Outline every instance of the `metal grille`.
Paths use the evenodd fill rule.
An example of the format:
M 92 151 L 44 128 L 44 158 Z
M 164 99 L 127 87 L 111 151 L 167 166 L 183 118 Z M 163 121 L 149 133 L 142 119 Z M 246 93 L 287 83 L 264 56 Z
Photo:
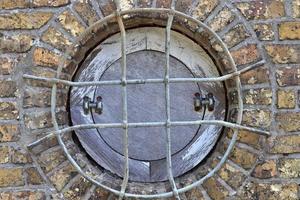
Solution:
M 81 175 L 94 184 L 103 188 L 116 195 L 121 199 L 125 197 L 138 198 L 165 198 L 173 196 L 180 200 L 179 194 L 186 192 L 202 184 L 207 179 L 211 177 L 220 169 L 227 159 L 237 140 L 238 130 L 248 130 L 263 135 L 270 135 L 269 132 L 241 125 L 243 109 L 243 103 L 241 93 L 241 84 L 239 75 L 251 69 L 264 63 L 264 60 L 238 71 L 235 63 L 228 49 L 225 44 L 218 35 L 205 24 L 187 15 L 175 10 L 175 0 L 172 1 L 171 9 L 143 8 L 121 11 L 120 0 L 114 0 L 117 8 L 116 12 L 97 22 L 86 31 L 82 36 L 83 37 L 93 32 L 93 26 L 106 24 L 110 20 L 116 18 L 121 32 L 122 72 L 122 76 L 121 80 L 86 82 L 75 82 L 64 80 L 59 78 L 66 60 L 71 57 L 66 53 L 61 61 L 57 70 L 56 78 L 47 78 L 28 75 L 24 75 L 24 78 L 49 82 L 52 84 L 51 109 L 52 120 L 55 131 L 47 134 L 46 136 L 28 145 L 31 148 L 52 137 L 56 136 L 59 143 L 69 160 Z M 193 183 L 182 188 L 177 188 L 172 172 L 171 147 L 171 138 L 170 127 L 175 126 L 200 125 L 209 124 L 227 127 L 234 130 L 234 133 L 226 151 L 218 164 L 210 172 L 200 179 Z M 218 77 L 198 78 L 169 78 L 170 65 L 169 61 L 170 55 L 170 45 L 171 39 L 170 35 L 173 22 L 175 16 L 181 17 L 198 25 L 198 32 L 207 31 L 222 47 L 229 60 L 231 66 L 235 72 Z M 123 182 L 121 186 L 121 190 L 117 190 L 103 184 L 86 173 L 84 171 L 69 153 L 66 146 L 63 141 L 62 135 L 68 132 L 83 129 L 91 129 L 94 128 L 124 128 L 124 134 L 123 138 L 124 144 L 123 150 L 125 159 L 124 166 L 124 171 Z M 165 34 L 166 39 L 165 46 L 165 52 L 166 58 L 164 79 L 141 79 L 127 80 L 126 75 L 126 32 L 123 20 L 123 15 L 142 13 L 152 13 L 167 14 L 168 18 Z M 236 123 L 218 120 L 177 121 L 170 121 L 170 90 L 169 83 L 198 82 L 220 82 L 228 80 L 233 78 L 237 87 L 238 107 L 237 119 Z M 172 190 L 173 191 L 156 194 L 139 194 L 127 193 L 126 190 L 128 184 L 129 172 L 128 137 L 128 127 L 165 127 L 167 139 L 166 145 L 167 159 L 166 171 Z M 56 117 L 56 108 L 57 84 L 62 84 L 72 87 L 79 87 L 103 85 L 122 85 L 123 119 L 123 123 L 93 124 L 83 124 L 60 129 Z M 160 122 L 152 122 L 128 123 L 127 104 L 127 84 L 146 84 L 148 83 L 164 83 L 165 89 L 166 121 Z M 80 41 L 81 37 L 77 40 Z

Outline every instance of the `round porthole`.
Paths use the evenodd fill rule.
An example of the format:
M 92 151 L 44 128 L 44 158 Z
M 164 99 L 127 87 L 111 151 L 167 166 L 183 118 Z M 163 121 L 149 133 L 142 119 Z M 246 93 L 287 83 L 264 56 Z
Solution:
M 165 47 L 165 29 L 157 27 L 146 27 L 127 30 L 127 42 L 126 46 L 127 60 L 127 80 L 140 80 L 127 86 L 128 104 L 128 123 L 135 124 L 152 123 L 157 125 L 142 127 L 144 126 L 129 127 L 128 131 L 130 180 L 141 182 L 154 182 L 167 180 L 166 165 L 166 128 L 158 123 L 166 121 L 166 108 L 164 83 L 145 83 L 141 80 L 148 79 L 163 79 L 166 62 Z M 203 120 L 224 120 L 226 116 L 226 92 L 223 84 L 218 82 L 192 83 L 174 83 L 170 82 L 170 93 L 171 121 L 175 122 Z M 122 85 L 107 85 L 72 88 L 70 95 L 70 112 L 73 125 L 88 124 L 122 123 Z M 193 125 L 179 126 L 171 127 L 172 169 L 173 175 L 177 177 L 187 172 L 200 163 L 212 149 L 221 133 L 222 127 L 214 125 Z M 204 49 L 192 40 L 177 32 L 171 31 L 170 60 L 170 78 L 216 77 L 220 76 L 217 68 L 212 59 Z M 123 165 L 124 161 L 123 148 L 123 128 L 88 129 L 75 130 L 80 142 L 89 155 L 102 167 L 119 176 L 123 176 Z M 83 62 L 75 77 L 75 81 L 106 81 L 121 80 L 121 44 L 120 33 L 111 36 L 92 50 Z

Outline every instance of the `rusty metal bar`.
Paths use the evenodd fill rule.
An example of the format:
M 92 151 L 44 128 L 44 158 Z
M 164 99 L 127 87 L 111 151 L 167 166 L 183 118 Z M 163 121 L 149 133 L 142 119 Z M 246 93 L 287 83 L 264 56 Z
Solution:
M 120 4 L 120 0 L 114 0 L 115 3 L 117 8 L 116 12 L 117 20 L 121 34 L 121 50 L 122 58 L 121 62 L 122 72 L 122 84 L 121 82 L 122 88 L 122 94 L 123 122 L 124 126 L 123 143 L 123 151 L 125 160 L 124 163 L 124 172 L 123 181 L 121 187 L 121 193 L 119 196 L 119 200 L 122 200 L 124 196 L 127 186 L 129 178 L 129 160 L 128 139 L 128 121 L 127 90 L 127 63 L 126 56 L 127 58 L 126 51 L 126 32 L 123 21 L 122 17 L 120 14 L 121 9 Z
M 258 61 L 260 62 L 255 63 L 244 68 L 236 72 L 234 72 L 219 77 L 199 78 L 169 78 L 169 83 L 177 83 L 196 82 L 220 82 L 225 81 L 240 75 L 243 73 L 248 71 L 252 69 L 265 63 L 265 61 Z M 75 87 L 79 87 L 107 85 L 120 85 L 122 84 L 122 80 L 101 81 L 81 82 L 74 82 L 66 80 L 59 79 L 53 78 L 40 77 L 26 74 L 22 76 L 27 79 L 31 79 L 36 80 L 49 82 L 53 84 L 56 83 L 64 84 L 65 85 Z M 126 84 L 138 84 L 157 83 L 164 83 L 164 79 L 132 79 L 130 80 L 126 80 Z

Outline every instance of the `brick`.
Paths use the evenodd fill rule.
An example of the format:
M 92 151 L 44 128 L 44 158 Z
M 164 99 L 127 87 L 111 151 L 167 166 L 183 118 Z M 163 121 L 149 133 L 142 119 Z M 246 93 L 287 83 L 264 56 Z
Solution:
M 285 131 L 289 132 L 300 131 L 300 122 L 299 124 L 300 118 L 300 112 L 279 112 L 278 114 L 277 112 L 275 119 L 280 128 L 281 128 Z
M 47 12 L 19 12 L 17 13 L 5 14 L 1 14 L 0 17 L 0 29 L 12 30 L 17 29 L 37 29 L 41 27 L 47 23 L 53 15 L 53 13 Z
M 61 149 L 57 149 L 53 150 L 51 148 L 51 151 L 46 151 L 42 152 L 40 156 L 38 157 L 38 161 L 42 169 L 45 173 L 47 173 L 51 171 L 59 165 L 66 160 L 66 158 L 62 150 Z
M 217 200 L 225 199 L 229 194 L 229 192 L 225 189 L 223 185 L 222 185 L 214 178 L 209 178 L 204 182 L 203 186 L 210 197 L 211 198 Z
M 300 22 L 284 22 L 280 24 L 279 25 L 279 36 L 280 40 L 296 40 L 300 39 Z
M 298 45 L 266 45 L 265 48 L 268 54 L 271 58 L 274 63 L 282 64 L 293 63 L 298 63 L 300 62 L 300 58 L 298 55 L 300 52 L 300 46 Z
M 259 148 L 260 146 L 259 141 L 260 139 L 260 135 L 249 131 L 241 130 L 238 133 L 237 141 L 238 141 L 242 143 L 244 143 L 251 146 L 255 148 Z M 228 134 L 228 136 L 231 140 L 233 133 L 233 131 L 231 131 Z
M 68 164 L 59 170 L 55 172 L 54 173 L 54 174 L 49 177 L 50 180 L 58 191 L 61 191 L 68 182 L 77 174 L 78 174 L 74 167 L 70 164 Z
M 3 200 L 20 200 L 18 199 L 27 200 L 46 200 L 46 196 L 43 192 L 37 191 L 13 191 L 11 192 L 0 192 L 0 199 Z
M 300 176 L 300 159 L 288 159 L 284 158 L 279 160 L 279 167 L 278 169 L 280 173 L 280 177 L 285 178 L 299 178 Z
M 235 16 L 228 7 L 226 7 L 222 9 L 209 23 L 210 28 L 216 32 L 220 31 L 233 21 L 235 18 Z
M 260 59 L 260 55 L 258 51 L 257 46 L 253 44 L 249 44 L 249 45 L 242 47 L 237 50 L 232 51 L 231 53 L 237 65 L 240 65 L 249 64 L 259 60 Z
M 293 0 L 292 3 L 292 12 L 293 10 L 292 16 L 295 18 L 300 17 L 300 0 Z
M 0 38 L 0 52 L 5 53 L 21 53 L 29 51 L 31 49 L 33 42 L 33 37 L 29 35 L 25 34 L 19 34 L 21 35 L 7 36 L 2 35 Z
M 26 8 L 30 6 L 30 0 L 1 0 L 0 3 L 0 8 L 3 9 L 11 9 L 22 8 Z
M 171 6 L 171 4 L 172 0 L 157 0 L 156 5 L 157 8 L 170 8 Z
M 12 59 L 8 58 L 0 58 L 0 75 L 9 75 L 13 72 L 15 63 L 14 62 Z
M 296 104 L 296 100 L 295 93 L 293 90 L 278 90 L 277 93 L 277 107 L 281 109 L 284 108 L 288 109 L 295 108 Z
M 254 127 L 267 128 L 269 128 L 271 124 L 271 111 L 262 109 L 258 110 L 244 110 L 243 115 L 243 124 Z
M 237 147 L 234 147 L 234 148 L 231 153 L 229 157 L 229 159 L 233 161 L 235 163 L 239 165 L 245 169 L 247 170 L 251 169 L 256 162 L 258 157 L 257 155 L 250 152 L 248 150 Z
M 65 29 L 73 36 L 76 37 L 83 33 L 85 30 L 85 28 L 78 20 L 74 15 L 67 11 L 65 11 L 60 15 L 58 16 L 58 20 L 64 28 Z
M 24 185 L 23 174 L 23 172 L 21 168 L 0 168 L 0 187 L 5 187 L 12 186 L 17 187 L 15 186 L 20 186 Z
M 284 4 L 282 1 L 278 0 L 266 0 L 268 1 L 256 0 L 258 1 L 247 2 L 237 3 L 235 4 L 237 8 L 238 8 L 245 18 L 249 20 L 258 19 L 272 19 L 282 17 L 285 15 L 285 11 Z
M 109 0 L 101 0 L 103 1 L 99 1 L 99 5 L 101 10 L 104 15 L 105 16 L 106 16 L 113 13 L 116 9 L 116 7 L 114 3 L 115 2 L 113 2 Z
M 25 113 L 24 118 L 24 122 L 26 127 L 31 130 L 36 129 L 49 128 L 53 126 L 52 122 L 51 113 L 49 112 L 32 112 L 28 113 Z M 57 113 L 57 120 L 60 125 L 64 124 L 66 121 L 66 113 L 62 111 L 61 111 Z
M 24 92 L 23 102 L 23 106 L 24 108 L 39 107 L 50 107 L 51 103 L 51 90 L 47 89 L 45 89 L 31 88 L 27 87 Z M 58 107 L 63 106 L 65 106 L 67 102 L 67 94 L 64 94 L 59 91 L 57 93 L 57 104 L 56 104 Z
M 263 24 L 255 24 L 254 26 L 254 30 L 259 40 L 266 41 L 271 41 L 275 39 L 274 32 L 272 28 L 272 25 L 270 24 L 265 24 L 261 23 Z
M 102 188 L 97 187 L 93 192 L 91 195 L 92 196 L 88 199 L 91 200 L 105 199 L 109 199 L 108 198 L 110 195 L 110 193 Z
M 59 60 L 63 58 L 58 57 L 60 56 L 51 51 L 47 49 L 41 48 L 36 48 L 34 51 L 33 56 L 33 60 L 35 64 L 35 65 L 44 66 L 56 69 L 57 68 L 59 64 Z
M 298 198 L 298 188 L 297 184 L 293 183 L 284 184 L 268 183 L 270 184 L 260 183 L 255 183 L 251 182 L 251 183 L 246 184 L 243 190 L 241 190 L 241 194 L 239 196 L 238 200 L 242 200 L 246 199 L 253 200 L 259 199 L 263 200 L 267 199 L 271 200 L 297 200 Z
M 243 93 L 244 98 L 244 102 L 245 104 L 256 105 L 271 105 L 272 103 L 272 90 L 267 88 L 263 88 L 259 89 L 255 89 L 245 90 Z
M 204 198 L 202 193 L 199 187 L 195 187 L 197 188 L 194 188 L 189 191 L 185 193 L 186 198 L 190 200 L 204 200 Z
M 12 153 L 12 163 L 17 164 L 24 164 L 31 163 L 32 161 L 31 157 L 30 157 L 29 153 L 24 150 L 20 148 L 15 148 Z
M 96 12 L 93 8 L 90 1 L 83 1 L 79 2 L 76 2 L 74 6 L 74 8 L 76 11 L 78 13 L 88 26 L 92 25 L 94 23 L 99 20 L 99 19 Z
M 257 68 L 250 70 L 244 73 L 240 76 L 241 82 L 244 86 L 244 84 L 250 85 L 257 84 L 268 83 L 269 81 L 269 70 L 267 68 L 261 67 L 257 67 Z
M 70 3 L 70 0 L 51 0 L 53 1 L 45 0 L 33 0 L 32 3 L 34 7 L 57 7 L 66 5 Z
M 18 119 L 19 117 L 19 112 L 17 108 L 17 106 L 15 102 L 0 102 L 0 119 L 5 120 L 9 120 Z
M 251 176 L 256 177 L 254 178 L 266 179 L 271 178 L 277 176 L 278 172 L 277 171 L 277 165 L 275 160 L 268 160 L 261 163 L 257 164 L 251 174 Z
M 17 141 L 19 139 L 20 135 L 20 133 L 18 125 L 0 125 L 0 142 L 10 142 Z
M 235 46 L 243 41 L 247 38 L 249 37 L 249 35 L 246 30 L 244 26 L 240 24 L 235 26 L 225 34 L 224 38 L 224 42 L 227 44 L 228 48 L 231 48 Z
M 283 67 L 276 70 L 276 79 L 279 86 L 294 86 L 300 85 L 300 67 Z
M 0 97 L 5 98 L 12 97 L 16 97 L 17 95 L 17 89 L 16 82 L 12 81 L 7 81 L 3 80 L 1 81 L 0 82 Z
M 191 6 L 193 2 L 193 0 L 178 0 L 176 3 L 175 9 L 181 12 L 188 14 L 191 8 Z M 151 4 L 148 3 L 148 4 L 145 5 L 146 4 L 142 4 L 145 6 L 142 7 L 149 7 Z M 151 3 L 151 1 L 147 0 L 149 1 L 145 0 L 141 0 L 140 2 L 149 2 Z
M 225 181 L 228 185 L 235 189 L 239 188 L 242 184 L 246 178 L 246 176 L 239 170 L 232 165 L 227 162 L 222 166 L 222 167 L 217 173 L 221 179 Z M 214 159 L 212 165 L 214 167 L 221 161 L 218 159 Z
M 192 13 L 192 16 L 197 19 L 202 21 L 206 19 L 206 18 L 215 8 L 219 3 L 219 1 L 217 0 L 201 0 L 203 1 L 199 1 L 199 2 L 196 6 Z
M 25 169 L 25 171 L 27 174 L 27 183 L 31 185 L 39 185 L 43 183 L 43 179 L 41 175 L 39 173 L 36 168 L 33 167 Z
M 87 191 L 92 185 L 92 183 L 84 178 L 82 176 L 75 181 L 69 189 L 64 192 L 64 198 L 68 200 L 79 200 L 83 199 L 83 198 Z
M 11 161 L 10 154 L 10 147 L 6 146 L 0 146 L 0 164 L 10 163 L 9 162 Z
M 50 27 L 47 31 L 43 33 L 42 37 L 42 41 L 43 41 L 61 50 L 66 50 L 71 44 L 72 46 L 72 42 L 65 36 L 61 32 L 57 30 L 53 27 Z
M 269 147 L 269 151 L 270 153 L 281 154 L 300 153 L 300 135 L 289 135 L 285 136 L 281 136 L 271 137 L 268 139 Z

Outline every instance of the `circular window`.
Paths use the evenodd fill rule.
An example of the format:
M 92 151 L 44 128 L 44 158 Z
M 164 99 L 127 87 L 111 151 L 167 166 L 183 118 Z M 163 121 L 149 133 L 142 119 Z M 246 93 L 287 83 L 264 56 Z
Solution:
M 166 62 L 165 47 L 165 29 L 156 27 L 146 27 L 127 30 L 127 42 L 126 46 L 127 62 L 127 80 L 140 80 L 127 85 L 128 111 L 128 123 L 133 124 L 128 130 L 130 180 L 141 182 L 154 182 L 167 180 L 166 165 L 166 129 L 164 124 L 166 120 L 166 104 L 164 83 L 144 83 L 144 79 L 151 80 L 164 79 Z M 170 113 L 172 122 L 177 122 L 178 126 L 171 126 L 172 171 L 175 177 L 179 176 L 190 170 L 201 162 L 213 148 L 223 128 L 215 125 L 195 125 L 179 126 L 180 122 L 202 120 L 224 120 L 226 115 L 226 104 L 225 89 L 222 83 L 217 82 L 193 83 L 189 82 L 175 83 L 170 82 Z M 70 105 L 71 117 L 73 125 L 90 124 L 122 123 L 122 85 L 107 85 L 72 88 L 70 95 Z M 220 75 L 213 61 L 203 48 L 187 37 L 173 30 L 171 34 L 170 59 L 170 78 L 218 77 Z M 117 175 L 123 176 L 123 165 L 124 161 L 123 148 L 123 128 L 90 129 L 76 130 L 76 134 L 85 150 L 99 165 Z M 91 51 L 82 64 L 75 77 L 76 81 L 106 81 L 121 80 L 122 75 L 121 68 L 121 43 L 120 34 L 115 34 L 104 41 Z M 155 125 L 144 127 L 143 123 Z

